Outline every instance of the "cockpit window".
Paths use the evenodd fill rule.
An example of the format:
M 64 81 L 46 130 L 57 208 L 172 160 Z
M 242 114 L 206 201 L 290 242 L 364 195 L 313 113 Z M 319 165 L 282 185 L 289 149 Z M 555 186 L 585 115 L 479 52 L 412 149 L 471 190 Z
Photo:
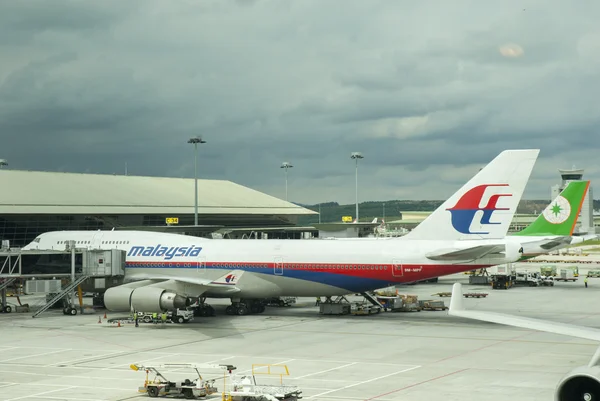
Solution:
M 39 243 L 40 241 L 40 237 L 38 237 L 34 239 L 33 242 Z

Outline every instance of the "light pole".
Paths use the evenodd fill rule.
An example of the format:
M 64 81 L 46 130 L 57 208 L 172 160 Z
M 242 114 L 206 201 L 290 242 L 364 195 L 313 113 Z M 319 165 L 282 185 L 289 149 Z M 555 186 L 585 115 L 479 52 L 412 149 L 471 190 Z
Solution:
M 0 159 L 0 169 L 4 167 L 2 166 L 8 166 L 8 162 L 4 159 Z
M 198 224 L 198 196 L 197 173 L 197 145 L 200 144 L 207 143 L 202 138 L 197 136 L 189 139 L 187 143 L 191 143 L 194 144 L 195 156 L 195 167 L 194 171 L 195 185 L 195 204 L 194 221 L 194 225 L 197 226 Z
M 285 169 L 285 200 L 288 201 L 288 181 L 287 177 L 288 173 L 288 169 L 294 167 L 289 162 L 285 162 L 279 167 Z
M 351 159 L 354 159 L 356 164 L 355 175 L 356 189 L 355 187 L 356 195 L 356 220 L 357 224 L 359 221 L 359 217 L 358 198 L 358 160 L 364 158 L 360 152 L 353 152 L 351 155 Z

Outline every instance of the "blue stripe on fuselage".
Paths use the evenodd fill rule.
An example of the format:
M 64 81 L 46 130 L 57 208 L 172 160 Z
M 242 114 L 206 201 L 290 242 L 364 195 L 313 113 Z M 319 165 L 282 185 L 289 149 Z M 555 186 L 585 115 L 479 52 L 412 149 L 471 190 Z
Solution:
M 298 279 L 332 286 L 345 289 L 349 291 L 358 293 L 376 288 L 382 288 L 387 286 L 392 282 L 386 280 L 367 278 L 322 271 L 314 271 L 302 269 L 283 269 L 283 274 L 275 274 L 275 268 L 271 267 L 266 268 L 262 267 L 251 266 L 251 267 L 236 263 L 236 267 L 229 267 L 217 265 L 206 268 L 213 270 L 221 270 L 226 271 L 237 270 L 280 277 Z M 125 268 L 161 268 L 198 269 L 198 265 L 194 262 L 187 263 L 151 262 L 147 263 L 143 262 L 136 262 L 132 263 L 128 262 Z

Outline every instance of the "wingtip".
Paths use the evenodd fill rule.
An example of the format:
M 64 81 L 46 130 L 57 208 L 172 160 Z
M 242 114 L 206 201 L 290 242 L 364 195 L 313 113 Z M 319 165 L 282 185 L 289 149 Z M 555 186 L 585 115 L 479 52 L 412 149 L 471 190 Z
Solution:
M 462 299 L 462 284 L 460 283 L 455 283 L 453 286 L 451 297 L 450 304 L 448 312 L 450 314 L 454 313 L 452 312 L 463 310 Z

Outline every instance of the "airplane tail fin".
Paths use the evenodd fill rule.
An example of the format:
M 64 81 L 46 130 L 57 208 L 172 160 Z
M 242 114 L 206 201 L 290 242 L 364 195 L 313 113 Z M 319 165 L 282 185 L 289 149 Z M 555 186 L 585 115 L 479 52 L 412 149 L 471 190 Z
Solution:
M 536 236 L 551 235 L 570 236 L 573 232 L 585 197 L 589 187 L 590 181 L 571 181 L 565 188 L 544 210 L 535 221 L 523 230 L 514 234 L 521 236 Z
M 231 270 L 233 271 L 228 271 L 227 273 L 215 280 L 210 283 L 212 285 L 223 285 L 236 286 L 244 272 L 243 270 Z
M 453 240 L 488 239 L 501 239 L 505 237 L 539 154 L 539 148 L 529 150 L 506 150 L 502 152 L 480 171 L 459 190 L 413 230 L 402 238 L 409 239 Z

